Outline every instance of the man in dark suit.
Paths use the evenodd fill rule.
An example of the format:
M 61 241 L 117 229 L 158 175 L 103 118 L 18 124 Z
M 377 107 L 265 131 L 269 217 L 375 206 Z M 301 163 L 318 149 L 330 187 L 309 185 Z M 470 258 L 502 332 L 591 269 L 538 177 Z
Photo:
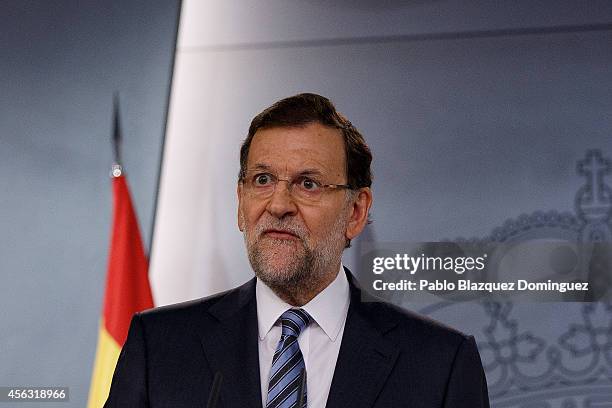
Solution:
M 199 300 L 144 312 L 134 317 L 116 369 L 106 407 L 202 407 L 213 403 L 225 407 L 350 407 L 483 408 L 489 406 L 485 376 L 473 338 L 373 298 L 363 292 L 349 271 L 341 265 L 342 252 L 366 225 L 372 200 L 370 163 L 372 156 L 360 132 L 334 108 L 330 100 L 315 94 L 301 94 L 277 102 L 254 118 L 241 150 L 238 186 L 238 225 L 244 236 L 248 254 L 256 278 L 233 290 Z

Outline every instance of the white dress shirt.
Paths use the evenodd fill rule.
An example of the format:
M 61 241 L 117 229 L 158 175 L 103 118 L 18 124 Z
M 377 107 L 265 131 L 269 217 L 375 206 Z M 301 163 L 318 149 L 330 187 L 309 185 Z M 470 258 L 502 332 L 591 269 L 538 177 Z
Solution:
M 336 278 L 328 286 L 305 305 L 301 307 L 312 317 L 312 321 L 299 336 L 298 341 L 305 362 L 307 379 L 306 385 L 307 391 L 307 407 L 312 408 L 324 408 L 326 404 L 340 347 L 350 301 L 350 293 L 349 286 L 342 264 Z M 266 285 L 257 278 L 256 287 L 256 293 L 259 339 L 259 355 L 261 386 L 262 404 L 266 406 L 269 377 L 273 355 L 278 345 L 281 334 L 280 316 L 292 306 L 284 302 Z

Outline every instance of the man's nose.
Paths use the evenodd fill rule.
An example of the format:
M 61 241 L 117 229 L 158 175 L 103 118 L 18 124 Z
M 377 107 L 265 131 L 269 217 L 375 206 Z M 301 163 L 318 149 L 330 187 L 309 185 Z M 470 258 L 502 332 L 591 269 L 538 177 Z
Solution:
M 268 202 L 266 209 L 271 215 L 279 219 L 289 215 L 295 215 L 297 212 L 297 207 L 289 189 L 289 183 L 283 180 L 279 180 L 275 187 L 274 191 Z

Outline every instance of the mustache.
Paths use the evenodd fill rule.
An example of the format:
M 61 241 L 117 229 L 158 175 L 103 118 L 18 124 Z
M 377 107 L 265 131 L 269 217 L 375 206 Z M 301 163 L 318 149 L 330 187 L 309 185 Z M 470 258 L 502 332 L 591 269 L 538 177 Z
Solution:
M 255 236 L 259 237 L 263 235 L 266 231 L 271 230 L 275 230 L 287 232 L 298 237 L 299 239 L 303 240 L 307 237 L 308 233 L 305 226 L 299 224 L 293 221 L 282 221 L 275 219 L 268 219 L 260 221 L 256 226 L 255 229 Z

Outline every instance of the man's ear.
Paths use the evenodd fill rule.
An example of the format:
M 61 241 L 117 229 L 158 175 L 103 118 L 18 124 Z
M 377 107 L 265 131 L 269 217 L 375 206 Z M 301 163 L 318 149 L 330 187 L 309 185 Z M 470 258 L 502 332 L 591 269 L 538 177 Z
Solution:
M 244 228 L 244 216 L 242 206 L 242 204 L 243 186 L 241 182 L 238 182 L 237 187 L 238 208 L 237 215 L 237 219 L 238 227 L 241 232 L 243 232 Z
M 346 238 L 352 240 L 361 233 L 367 224 L 369 212 L 373 199 L 372 193 L 370 188 L 366 187 L 361 189 L 354 193 L 352 193 L 357 195 L 351 201 L 347 228 L 346 233 Z

